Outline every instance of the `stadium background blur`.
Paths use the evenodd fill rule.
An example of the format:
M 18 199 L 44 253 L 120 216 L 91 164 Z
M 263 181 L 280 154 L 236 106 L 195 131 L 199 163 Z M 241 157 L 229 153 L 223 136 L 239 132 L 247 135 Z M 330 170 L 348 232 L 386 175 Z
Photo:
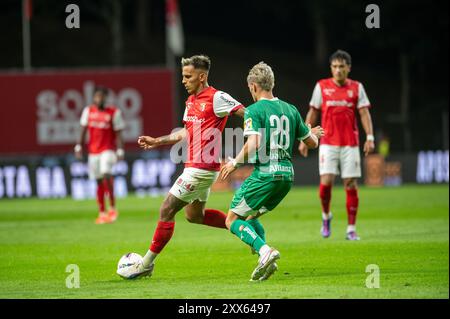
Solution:
M 0 298 L 168 298 L 175 302 L 192 298 L 449 298 L 448 219 L 448 1 L 375 1 L 380 10 L 380 28 L 366 28 L 368 1 L 348 0 L 287 1 L 249 0 L 208 1 L 177 0 L 182 29 L 177 29 L 175 0 L 1 0 L 0 5 L 0 259 Z M 264 226 L 270 233 L 270 241 L 282 250 L 283 258 L 276 276 L 262 285 L 249 285 L 248 272 L 256 260 L 249 250 L 221 231 L 188 223 L 182 213 L 177 215 L 176 233 L 158 262 L 158 270 L 149 281 L 124 281 L 115 274 L 117 262 L 122 254 L 131 251 L 142 253 L 147 249 L 162 198 L 183 168 L 170 160 L 167 148 L 143 152 L 137 148 L 137 136 L 165 134 L 180 125 L 186 93 L 180 79 L 180 58 L 202 53 L 212 57 L 210 84 L 229 93 L 245 105 L 252 103 L 246 83 L 249 68 L 262 60 L 273 67 L 276 79 L 275 94 L 298 107 L 305 118 L 315 82 L 330 75 L 328 56 L 337 49 L 348 50 L 354 59 L 350 77 L 363 82 L 371 102 L 377 152 L 364 160 L 360 191 L 361 203 L 358 226 L 362 240 L 356 243 L 344 240 L 346 219 L 344 191 L 333 196 L 334 236 L 325 240 L 320 237 L 320 211 L 317 150 L 305 159 L 296 154 L 294 161 L 296 186 L 276 210 L 264 217 Z M 78 134 L 81 111 L 91 100 L 94 85 L 107 85 L 126 118 L 125 160 L 115 166 L 115 190 L 120 217 L 113 225 L 96 225 L 95 181 L 89 181 L 85 162 L 76 162 L 73 151 Z M 208 202 L 209 207 L 227 210 L 233 193 L 252 168 L 243 166 L 228 183 L 216 184 Z M 67 6 L 74 3 L 80 8 L 80 28 L 66 28 Z M 381 289 L 369 284 L 368 266 L 379 266 Z M 28 26 L 31 62 L 28 66 L 24 58 Z M 227 127 L 242 126 L 242 119 L 230 117 Z M 78 266 L 78 287 L 75 274 L 71 266 Z M 360 130 L 361 142 L 366 135 Z
M 159 135 L 170 131 L 172 127 L 180 126 L 186 92 L 180 83 L 179 57 L 202 53 L 209 55 L 213 61 L 209 84 L 226 91 L 246 105 L 252 103 L 245 80 L 249 67 L 262 60 L 273 66 L 276 76 L 275 94 L 296 105 L 305 117 L 314 84 L 318 79 L 330 76 L 328 58 L 338 47 L 351 53 L 353 60 L 351 77 L 363 82 L 373 106 L 372 113 L 378 154 L 367 160 L 363 174 L 366 185 L 400 185 L 406 183 L 448 183 L 448 3 L 444 1 L 379 1 L 380 15 L 380 28 L 366 28 L 367 1 L 259 1 L 217 1 L 181 0 L 178 4 L 184 45 L 178 55 L 170 50 L 166 36 L 167 8 L 164 0 L 59 1 L 55 0 L 23 1 L 30 9 L 23 14 L 21 1 L 7 0 L 0 4 L 0 28 L 2 35 L 2 49 L 0 53 L 0 93 L 2 104 L 0 131 L 3 138 L 0 144 L 0 198 L 29 197 L 62 197 L 70 195 L 77 199 L 93 197 L 93 188 L 82 165 L 74 160 L 72 150 L 76 140 L 80 110 L 89 100 L 88 85 L 101 84 L 111 87 L 119 99 L 123 92 L 121 108 L 129 107 L 135 97 L 126 88 L 136 89 L 140 95 L 139 110 L 126 119 L 133 129 L 128 135 L 126 150 L 127 162 L 117 168 L 118 197 L 131 192 L 142 194 L 160 194 L 166 191 L 182 166 L 173 167 L 167 160 L 167 150 L 141 153 L 134 142 L 138 134 Z M 318 180 L 316 151 L 307 159 L 296 157 L 297 185 L 315 185 Z M 23 21 L 30 23 L 31 67 L 23 67 Z M 65 22 L 68 15 L 65 8 L 71 3 L 78 4 L 80 11 L 80 28 L 67 29 Z M 52 97 L 39 95 L 49 90 L 56 94 L 56 116 L 44 104 Z M 227 127 L 241 126 L 239 119 L 230 118 Z

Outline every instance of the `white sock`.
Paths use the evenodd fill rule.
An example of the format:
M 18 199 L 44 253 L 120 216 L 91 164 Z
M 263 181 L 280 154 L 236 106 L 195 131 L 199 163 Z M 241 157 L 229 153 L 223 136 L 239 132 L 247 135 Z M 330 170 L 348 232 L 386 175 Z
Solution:
M 270 251 L 271 248 L 266 244 L 262 246 L 259 251 L 259 255 L 261 256 L 265 255 L 268 251 Z
M 332 215 L 331 210 L 328 214 L 324 212 L 322 212 L 322 218 L 323 220 L 327 220 L 332 218 Z
M 154 253 L 150 250 L 149 249 L 143 258 L 143 264 L 145 268 L 147 268 L 153 263 L 155 259 L 158 255 L 159 254 Z
M 347 228 L 347 233 L 351 232 L 355 232 L 356 230 L 356 226 L 354 225 L 348 225 Z

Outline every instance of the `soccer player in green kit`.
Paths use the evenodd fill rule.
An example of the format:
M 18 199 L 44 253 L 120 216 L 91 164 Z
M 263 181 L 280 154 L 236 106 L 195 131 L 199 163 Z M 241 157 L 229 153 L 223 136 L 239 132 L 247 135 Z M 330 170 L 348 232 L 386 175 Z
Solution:
M 319 126 L 312 128 L 304 123 L 301 116 L 296 107 L 273 96 L 274 75 L 270 66 L 261 61 L 251 69 L 247 78 L 249 90 L 255 103 L 249 106 L 245 111 L 244 124 L 244 134 L 247 138 L 247 141 L 235 159 L 231 160 L 221 168 L 221 178 L 225 179 L 241 164 L 245 162 L 254 163 L 255 168 L 253 172 L 236 192 L 233 198 L 226 220 L 226 225 L 229 230 L 260 255 L 258 264 L 251 276 L 251 281 L 260 281 L 268 279 L 278 268 L 276 260 L 280 258 L 280 252 L 266 244 L 264 228 L 257 218 L 261 215 L 274 209 L 288 193 L 291 188 L 294 176 L 293 166 L 291 162 L 293 146 L 296 139 L 303 141 L 310 148 L 318 148 L 318 139 L 324 135 L 323 129 Z

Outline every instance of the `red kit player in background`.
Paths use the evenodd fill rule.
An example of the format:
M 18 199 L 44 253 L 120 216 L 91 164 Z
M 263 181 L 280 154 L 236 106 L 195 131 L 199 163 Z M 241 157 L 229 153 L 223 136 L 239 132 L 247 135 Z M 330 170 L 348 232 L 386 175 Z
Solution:
M 81 131 L 78 143 L 75 147 L 74 151 L 77 159 L 82 159 L 83 147 L 87 132 L 89 132 L 88 151 L 88 156 L 89 178 L 97 180 L 97 201 L 99 208 L 99 215 L 95 222 L 98 224 L 111 223 L 115 221 L 118 216 L 118 212 L 115 206 L 114 187 L 114 183 L 112 173 L 112 169 L 117 160 L 122 160 L 124 157 L 123 142 L 121 132 L 125 128 L 125 124 L 120 111 L 116 106 L 106 105 L 108 90 L 104 87 L 96 87 L 93 98 L 93 104 L 84 108 L 80 119 Z M 105 198 L 106 194 L 109 198 L 109 211 L 107 212 L 105 208 Z
M 333 215 L 330 210 L 331 192 L 336 175 L 341 174 L 346 192 L 346 203 L 348 222 L 346 240 L 359 240 L 356 231 L 356 218 L 359 202 L 357 186 L 357 178 L 361 177 L 361 164 L 359 148 L 359 136 L 356 118 L 358 112 L 366 137 L 363 149 L 366 156 L 374 150 L 374 139 L 372 122 L 369 110 L 371 105 L 362 84 L 347 77 L 351 69 L 351 57 L 346 51 L 338 50 L 330 58 L 330 62 L 332 77 L 318 81 L 315 87 L 310 104 L 310 108 L 305 121 L 308 125 L 315 126 L 321 111 L 321 125 L 325 131 L 325 136 L 320 140 L 319 155 L 319 162 L 320 184 L 319 194 L 322 206 L 322 223 L 321 234 L 325 239 L 331 235 L 330 223 Z M 306 157 L 308 153 L 308 148 L 304 143 L 300 143 L 299 148 L 300 153 Z

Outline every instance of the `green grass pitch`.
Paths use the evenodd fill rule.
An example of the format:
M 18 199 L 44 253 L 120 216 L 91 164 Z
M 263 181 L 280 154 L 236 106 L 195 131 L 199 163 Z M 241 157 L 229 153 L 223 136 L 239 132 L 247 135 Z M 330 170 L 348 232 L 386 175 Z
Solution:
M 358 221 L 359 242 L 349 242 L 344 239 L 346 226 L 345 193 L 341 187 L 335 187 L 332 195 L 333 233 L 329 240 L 320 237 L 320 207 L 316 187 L 294 188 L 276 209 L 260 219 L 266 229 L 268 243 L 280 250 L 279 271 L 269 280 L 262 283 L 248 282 L 257 260 L 248 247 L 226 230 L 190 224 L 184 218 L 184 212 L 178 213 L 174 237 L 157 260 L 153 277 L 131 281 L 123 280 L 115 274 L 117 263 L 122 254 L 132 251 L 145 254 L 156 224 L 161 197 L 119 199 L 118 204 L 121 214 L 117 222 L 111 225 L 95 225 L 96 201 L 48 200 L 0 200 L 0 298 L 423 298 L 449 298 L 449 224 L 448 185 L 434 186 L 411 186 L 396 188 L 361 188 Z M 366 288 L 366 267 L 370 264 L 377 264 L 380 270 L 380 288 Z M 233 193 L 212 193 L 208 206 L 226 211 Z M 66 288 L 67 264 L 77 264 L 80 271 L 80 288 Z

